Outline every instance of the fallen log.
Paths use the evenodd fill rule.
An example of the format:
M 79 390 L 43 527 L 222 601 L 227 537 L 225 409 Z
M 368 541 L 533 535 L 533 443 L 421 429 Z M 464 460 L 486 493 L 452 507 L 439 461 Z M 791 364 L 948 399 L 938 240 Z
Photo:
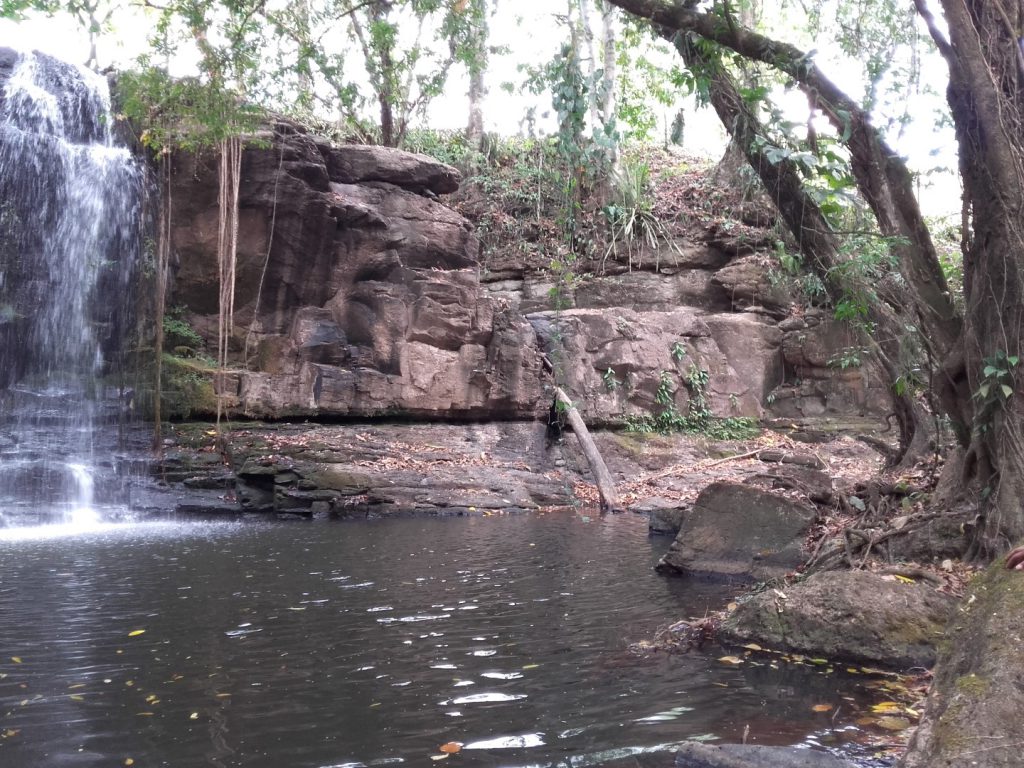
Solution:
M 555 387 L 555 393 L 556 403 L 560 403 L 570 426 L 579 441 L 592 473 L 600 496 L 600 504 L 602 512 L 611 512 L 616 513 L 624 511 L 618 500 L 614 481 L 581 416 L 569 397 L 561 388 Z

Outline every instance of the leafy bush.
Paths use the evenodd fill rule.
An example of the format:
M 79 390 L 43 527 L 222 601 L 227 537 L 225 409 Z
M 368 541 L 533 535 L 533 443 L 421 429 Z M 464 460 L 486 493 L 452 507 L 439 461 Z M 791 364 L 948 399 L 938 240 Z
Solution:
M 649 167 L 646 163 L 626 160 L 613 177 L 613 201 L 602 208 L 609 230 L 609 242 L 603 258 L 618 253 L 620 248 L 625 249 L 630 267 L 642 267 L 644 252 L 651 251 L 655 257 L 655 270 L 660 267 L 659 244 L 666 243 L 674 250 L 675 246 L 669 234 L 654 212 L 654 199 L 651 191 Z

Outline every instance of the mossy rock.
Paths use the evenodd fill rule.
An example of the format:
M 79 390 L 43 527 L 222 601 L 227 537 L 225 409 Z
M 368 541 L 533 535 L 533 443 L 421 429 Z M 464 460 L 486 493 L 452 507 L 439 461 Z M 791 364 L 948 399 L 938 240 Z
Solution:
M 907 768 L 958 768 L 965 766 L 984 768 L 1010 768 L 1022 765 L 1021 746 L 1024 742 L 1024 642 L 1024 573 L 1006 570 L 1001 560 L 973 579 L 948 628 L 948 636 L 938 660 L 923 719 L 912 740 L 903 764 Z

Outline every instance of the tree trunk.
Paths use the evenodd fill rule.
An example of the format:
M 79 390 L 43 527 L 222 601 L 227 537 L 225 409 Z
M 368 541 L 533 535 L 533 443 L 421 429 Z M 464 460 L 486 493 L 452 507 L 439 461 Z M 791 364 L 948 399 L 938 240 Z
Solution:
M 484 132 L 483 109 L 483 101 L 486 94 L 485 78 L 488 62 L 488 51 L 487 47 L 489 32 L 487 17 L 488 10 L 486 0 L 474 0 L 473 6 L 469 12 L 475 14 L 472 22 L 474 29 L 472 35 L 472 59 L 469 64 L 469 88 L 468 92 L 469 106 L 469 113 L 466 136 L 469 145 L 477 149 L 481 148 Z
M 561 388 L 555 387 L 556 400 L 564 407 L 566 417 L 576 436 L 586 457 L 599 492 L 601 512 L 619 512 L 623 511 L 618 499 L 614 481 L 583 420 L 573 403 Z
M 615 92 L 617 72 L 616 40 L 615 19 L 617 9 L 606 0 L 604 0 L 602 11 L 602 44 L 603 66 L 603 91 L 600 105 L 602 121 L 606 125 L 610 124 L 615 114 Z
M 1019 361 L 1024 343 L 1024 121 L 1024 57 L 1019 46 L 1020 10 L 1016 3 L 1009 6 L 1018 18 L 1011 20 L 1002 4 L 977 0 L 942 0 L 949 32 L 948 41 L 939 30 L 923 0 L 916 3 L 950 69 L 950 81 L 947 94 L 957 132 L 965 209 L 971 226 L 963 236 L 964 260 L 965 317 L 962 349 L 947 362 L 947 370 L 958 372 L 956 398 L 971 419 L 970 441 L 961 477 L 972 498 L 981 498 L 971 551 L 974 555 L 985 559 L 1024 539 L 1024 396 Z

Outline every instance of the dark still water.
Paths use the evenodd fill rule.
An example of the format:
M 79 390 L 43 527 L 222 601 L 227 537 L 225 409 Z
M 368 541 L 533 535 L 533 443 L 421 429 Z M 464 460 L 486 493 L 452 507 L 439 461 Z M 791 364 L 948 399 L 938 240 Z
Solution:
M 722 652 L 642 659 L 631 656 L 626 647 L 680 616 L 702 614 L 727 600 L 722 588 L 658 576 L 649 569 L 669 541 L 648 538 L 644 521 L 631 515 L 593 520 L 564 514 L 345 523 L 154 523 L 112 527 L 69 537 L 14 529 L 0 533 L 0 765 L 4 768 L 82 766 L 242 766 L 299 768 L 398 764 L 427 765 L 445 742 L 463 742 L 463 751 L 443 763 L 489 766 L 584 766 L 698 737 L 738 741 L 748 723 L 752 743 L 810 743 L 829 736 L 830 717 L 811 712 L 814 703 L 840 704 L 836 678 L 810 671 L 721 664 Z

